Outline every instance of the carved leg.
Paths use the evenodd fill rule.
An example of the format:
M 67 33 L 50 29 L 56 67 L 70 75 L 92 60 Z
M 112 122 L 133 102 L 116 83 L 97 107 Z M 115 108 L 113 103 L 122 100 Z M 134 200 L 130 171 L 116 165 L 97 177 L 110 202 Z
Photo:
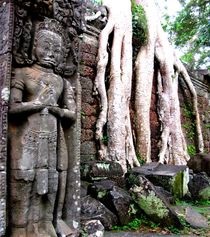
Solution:
M 12 171 L 11 171 L 10 192 L 10 207 L 12 210 L 10 214 L 11 226 L 11 236 L 14 237 L 25 237 L 26 235 L 26 229 L 28 221 L 29 212 L 30 204 L 30 199 L 32 187 L 32 182 L 31 182 L 34 178 L 34 171 L 32 170 L 26 171 L 14 170 Z
M 77 236 L 75 231 L 72 230 L 62 219 L 62 215 L 65 198 L 66 185 L 67 177 L 67 171 L 62 171 L 60 173 L 59 171 L 59 176 L 58 189 L 57 196 L 56 219 L 56 231 L 59 236 Z

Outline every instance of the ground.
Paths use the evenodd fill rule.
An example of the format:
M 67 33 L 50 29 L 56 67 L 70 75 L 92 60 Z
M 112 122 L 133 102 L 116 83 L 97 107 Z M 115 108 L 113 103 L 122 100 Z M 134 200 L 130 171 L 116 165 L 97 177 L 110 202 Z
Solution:
M 191 207 L 196 211 L 201 214 L 208 219 L 208 228 L 194 228 L 190 227 L 181 217 L 182 222 L 184 226 L 183 230 L 180 230 L 174 227 L 168 227 L 166 228 L 160 227 L 156 224 L 148 220 L 144 219 L 140 219 L 140 221 L 136 220 L 126 226 L 120 227 L 115 227 L 115 229 L 118 229 L 111 232 L 106 232 L 104 237 L 143 237 L 168 236 L 172 237 L 173 236 L 197 236 L 206 237 L 210 236 L 210 201 L 200 202 L 194 203 L 181 201 L 177 201 L 175 206 L 173 206 L 177 209 L 179 209 L 179 214 L 180 212 L 181 214 L 185 207 Z

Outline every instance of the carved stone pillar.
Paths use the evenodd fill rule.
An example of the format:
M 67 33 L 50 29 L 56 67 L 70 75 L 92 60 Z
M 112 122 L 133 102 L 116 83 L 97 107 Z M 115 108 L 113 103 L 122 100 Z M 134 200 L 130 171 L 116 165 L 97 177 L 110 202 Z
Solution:
M 54 236 L 55 231 L 62 236 L 70 234 L 77 235 L 80 219 L 80 139 L 80 116 L 81 98 L 80 79 L 78 71 L 78 60 L 80 40 L 78 36 L 82 31 L 83 24 L 82 20 L 83 16 L 82 0 L 46 0 L 22 1 L 0 0 L 0 125 L 0 237 L 11 235 L 15 237 L 20 233 L 27 237 L 33 230 L 36 236 L 44 235 Z M 55 60 L 48 59 L 47 63 L 39 61 L 39 57 L 43 59 L 44 55 L 38 56 L 34 51 L 36 47 L 37 34 L 40 43 L 46 38 L 46 30 L 50 36 L 55 37 L 57 44 L 62 37 L 62 50 L 54 51 L 55 55 L 63 51 L 62 58 L 57 65 Z M 59 26 L 55 29 L 45 24 L 46 28 L 38 28 L 45 22 L 55 22 Z M 21 193 L 19 187 L 27 192 L 21 201 Z M 50 162 L 53 158 L 56 166 L 52 168 Z M 43 107 L 41 111 L 33 108 L 38 105 Z M 42 49 L 47 52 L 51 50 L 42 45 Z M 32 166 L 23 162 L 32 161 Z M 16 149 L 12 148 L 13 143 L 17 145 Z M 42 165 L 48 158 L 47 165 Z M 53 41 L 49 47 L 55 46 Z M 48 222 L 53 224 L 52 229 Z M 42 217 L 36 213 L 41 212 Z M 54 131 L 49 130 L 53 126 Z M 47 220 L 44 224 L 41 220 Z M 35 116 L 38 120 L 37 126 Z M 47 122 L 42 122 L 45 118 Z M 20 204 L 15 204 L 16 200 Z M 31 79 L 31 83 L 27 84 Z M 31 154 L 35 159 L 31 158 Z
M 11 68 L 12 60 L 12 48 L 13 26 L 13 18 L 14 14 L 13 9 L 13 5 L 11 0 L 0 0 L 0 236 L 4 236 L 6 231 L 7 216 L 6 209 L 7 187 L 6 179 L 7 173 L 7 120 L 8 104 L 10 89 Z

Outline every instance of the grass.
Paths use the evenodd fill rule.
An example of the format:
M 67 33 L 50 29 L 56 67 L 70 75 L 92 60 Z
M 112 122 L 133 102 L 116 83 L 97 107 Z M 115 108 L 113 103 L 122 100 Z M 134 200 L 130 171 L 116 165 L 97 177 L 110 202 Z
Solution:
M 122 226 L 113 226 L 112 230 L 117 231 L 133 231 L 143 233 L 152 233 L 167 234 L 176 234 L 177 236 L 184 235 L 189 235 L 206 237 L 210 236 L 210 228 L 202 229 L 203 228 L 198 229 L 194 229 L 188 224 L 184 218 L 184 214 L 179 216 L 180 221 L 183 226 L 183 229 L 179 229 L 173 226 L 163 227 L 161 227 L 159 223 L 155 223 L 148 219 L 146 215 L 142 214 L 141 214 L 136 218 L 135 218 L 130 222 L 126 225 Z M 210 201 L 196 201 L 192 202 L 188 201 L 184 201 L 176 200 L 176 206 L 191 206 L 194 210 L 198 212 L 207 218 L 208 218 L 209 223 L 209 227 L 210 225 Z

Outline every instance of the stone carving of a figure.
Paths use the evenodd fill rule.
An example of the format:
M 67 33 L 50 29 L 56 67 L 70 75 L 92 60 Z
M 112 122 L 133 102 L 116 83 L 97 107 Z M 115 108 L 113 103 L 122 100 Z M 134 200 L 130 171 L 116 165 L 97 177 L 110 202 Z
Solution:
M 61 218 L 61 210 L 65 194 L 63 189 L 59 187 L 59 180 L 65 179 L 68 163 L 64 134 L 62 130 L 61 122 L 70 124 L 74 122 L 76 107 L 73 90 L 69 82 L 56 73 L 56 69 L 64 61 L 64 39 L 55 20 L 47 21 L 41 22 L 36 29 L 33 51 L 36 59 L 36 63 L 29 67 L 16 68 L 12 82 L 10 104 L 10 124 L 9 129 L 10 149 L 10 176 L 9 180 L 10 198 L 10 208 L 11 236 L 16 237 L 40 236 L 47 237 L 52 237 L 57 236 L 54 226 L 57 218 Z

